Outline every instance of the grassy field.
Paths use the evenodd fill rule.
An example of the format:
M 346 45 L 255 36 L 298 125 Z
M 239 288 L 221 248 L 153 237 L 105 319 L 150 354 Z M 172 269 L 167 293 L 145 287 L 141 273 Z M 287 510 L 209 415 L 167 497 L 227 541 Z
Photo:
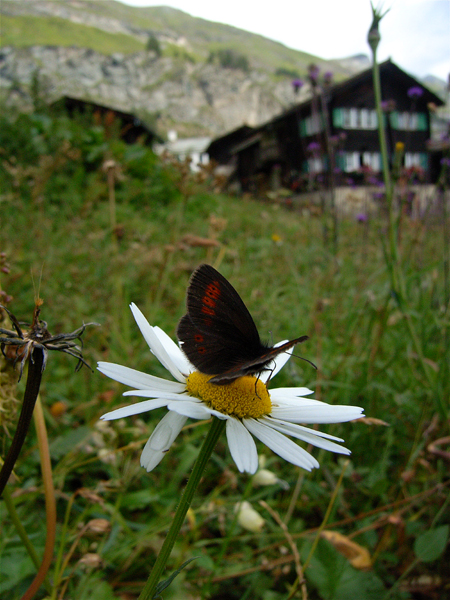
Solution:
M 84 357 L 94 368 L 97 360 L 111 361 L 167 378 L 168 374 L 150 353 L 127 306 L 134 301 L 150 321 L 174 337 L 177 322 L 185 311 L 185 294 L 190 272 L 203 261 L 215 265 L 236 287 L 254 317 L 262 338 L 275 341 L 307 334 L 311 337 L 297 352 L 318 366 L 318 371 L 294 357 L 275 379 L 273 386 L 309 386 L 320 401 L 363 406 L 369 420 L 319 427 L 343 439 L 352 453 L 350 459 L 313 449 L 322 467 L 308 474 L 258 445 L 259 452 L 281 483 L 257 487 L 250 476 L 238 473 L 223 437 L 215 450 L 168 566 L 168 574 L 190 558 L 196 557 L 163 594 L 164 599 L 286 599 L 296 578 L 296 567 L 307 559 L 320 527 L 341 534 L 346 557 L 322 534 L 305 573 L 308 599 L 332 600 L 445 597 L 450 585 L 447 550 L 449 503 L 448 456 L 437 442 L 448 435 L 449 364 L 449 323 L 444 271 L 443 218 L 430 212 L 416 222 L 404 216 L 397 241 L 406 291 L 403 304 L 393 293 L 383 245 L 387 227 L 382 215 L 361 223 L 351 219 L 340 222 L 338 254 L 322 244 L 322 219 L 275 204 L 214 194 L 139 146 L 129 147 L 106 136 L 102 129 L 77 126 L 45 115 L 31 115 L 13 123 L 6 117 L 0 128 L 1 167 L 0 249 L 10 267 L 1 273 L 1 289 L 14 298 L 7 306 L 21 322 L 31 320 L 36 288 L 44 301 L 41 314 L 52 334 L 71 331 L 88 322 L 100 323 L 84 334 Z M 190 420 L 162 463 L 149 474 L 138 465 L 141 449 L 166 409 L 109 423 L 99 422 L 100 415 L 131 400 L 120 395 L 126 388 L 84 367 L 76 374 L 74 358 L 51 352 L 40 392 L 48 430 L 57 503 L 56 547 L 47 585 L 36 598 L 91 600 L 132 599 L 138 596 L 161 545 L 208 425 Z M 41 558 L 46 534 L 44 498 L 35 430 L 32 426 L 8 487 L 17 515 Z M 1 595 L 6 600 L 20 598 L 37 572 L 2 501 L 1 508 Z M 1 366 L 2 456 L 8 447 L 17 421 L 18 405 L 5 402 L 13 395 L 21 402 L 25 381 L 16 386 L 17 371 L 11 378 L 5 361 Z M 255 534 L 236 522 L 235 505 L 247 499 L 265 520 L 263 529 Z M 104 159 L 115 159 L 115 210 L 112 221 Z M 362 560 L 370 555 L 363 569 L 349 559 L 350 547 Z M 287 526 L 287 532 L 260 501 L 265 501 Z M 213 242 L 207 249 L 192 235 Z
M 48 17 L 44 18 L 30 15 L 21 15 L 15 16 L 1 15 L 1 27 L 2 31 L 1 46 L 27 47 L 35 45 L 74 46 L 90 48 L 104 54 L 111 54 L 115 52 L 128 53 L 142 51 L 145 45 L 137 39 L 121 33 L 111 33 L 92 27 L 83 24 L 73 23 L 68 20 L 57 17 Z

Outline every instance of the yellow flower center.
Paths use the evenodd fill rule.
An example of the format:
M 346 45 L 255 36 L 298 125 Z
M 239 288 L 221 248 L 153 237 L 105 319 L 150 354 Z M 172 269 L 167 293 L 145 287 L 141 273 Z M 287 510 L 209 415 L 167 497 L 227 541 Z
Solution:
M 244 376 L 224 385 L 220 385 L 208 383 L 213 376 L 196 371 L 187 376 L 186 387 L 189 394 L 202 400 L 211 408 L 221 412 L 221 413 L 239 418 L 257 418 L 270 413 L 272 405 L 266 385 L 259 379 L 253 376 Z

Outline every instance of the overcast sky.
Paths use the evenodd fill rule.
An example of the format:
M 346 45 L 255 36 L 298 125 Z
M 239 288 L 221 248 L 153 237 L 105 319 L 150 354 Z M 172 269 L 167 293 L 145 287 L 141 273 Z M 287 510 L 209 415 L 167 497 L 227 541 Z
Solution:
M 119 0 L 126 4 L 137 6 L 153 6 L 168 5 L 198 17 L 227 24 L 259 34 L 282 43 L 288 47 L 308 52 L 323 58 L 340 58 L 360 53 L 371 55 L 366 39 L 372 16 L 370 0 L 268 0 L 173 0 Z M 380 29 L 382 38 L 377 55 L 380 61 L 390 57 L 400 66 L 412 74 L 419 76 L 431 74 L 446 80 L 450 71 L 450 0 L 382 0 L 381 7 L 390 10 L 381 22 Z M 374 6 L 380 6 L 380 0 L 374 0 Z

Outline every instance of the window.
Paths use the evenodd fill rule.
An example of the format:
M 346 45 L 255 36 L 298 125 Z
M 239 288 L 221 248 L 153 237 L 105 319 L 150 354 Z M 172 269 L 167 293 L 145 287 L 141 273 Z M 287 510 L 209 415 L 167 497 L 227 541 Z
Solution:
M 428 157 L 426 153 L 417 153 L 405 152 L 404 163 L 406 168 L 417 167 L 427 170 L 428 166 Z
M 323 162 L 321 158 L 319 157 L 314 157 L 316 158 L 312 158 L 308 159 L 308 172 L 311 173 L 319 173 L 323 171 Z
M 348 152 L 344 154 L 345 158 L 345 170 L 346 172 L 350 172 L 358 170 L 360 167 L 360 156 L 359 152 Z
M 362 164 L 365 166 L 370 167 L 373 171 L 377 172 L 381 170 L 381 157 L 380 153 L 374 152 L 364 152 L 362 156 Z
M 315 114 L 307 117 L 300 122 L 300 134 L 302 137 L 309 136 L 313 135 L 323 130 L 322 121 L 320 115 Z
M 333 122 L 334 126 L 346 129 L 367 129 L 371 130 L 377 128 L 377 117 L 375 109 L 361 108 L 337 108 L 333 110 Z
M 413 131 L 427 131 L 427 118 L 425 113 L 411 113 L 406 111 L 402 112 L 394 111 L 390 114 L 390 123 L 392 128 L 396 130 Z
M 339 166 L 346 172 L 358 171 L 363 166 L 370 167 L 375 172 L 379 172 L 381 169 L 381 157 L 380 153 L 366 151 L 361 153 L 357 151 L 353 152 L 344 152 L 339 155 Z

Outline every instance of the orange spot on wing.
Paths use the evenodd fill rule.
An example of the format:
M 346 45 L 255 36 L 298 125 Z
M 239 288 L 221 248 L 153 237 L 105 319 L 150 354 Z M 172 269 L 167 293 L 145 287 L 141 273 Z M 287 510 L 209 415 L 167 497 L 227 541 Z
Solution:
M 221 293 L 219 282 L 215 281 L 208 284 L 206 288 L 206 295 L 207 295 L 216 300 L 220 297 Z

